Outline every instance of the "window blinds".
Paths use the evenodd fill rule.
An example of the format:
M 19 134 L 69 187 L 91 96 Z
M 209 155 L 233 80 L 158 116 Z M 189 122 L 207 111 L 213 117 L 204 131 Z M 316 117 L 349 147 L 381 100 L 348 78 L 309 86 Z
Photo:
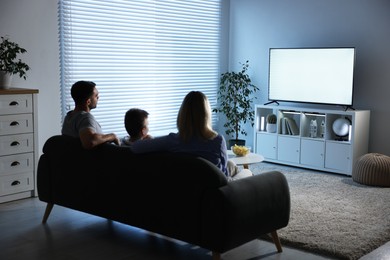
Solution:
M 73 83 L 79 80 L 87 80 L 96 82 L 100 98 L 96 109 L 91 111 L 106 133 L 114 132 L 121 137 L 127 135 L 123 123 L 125 112 L 132 107 L 138 107 L 149 112 L 149 124 L 150 134 L 157 136 L 176 131 L 176 116 L 184 97 L 189 91 L 196 90 L 204 92 L 208 97 L 213 108 L 217 102 L 217 90 L 219 82 L 220 8 L 220 0 L 112 0 L 108 1 L 88 0 L 60 0 L 59 8 L 62 113 L 64 118 L 67 111 L 73 109 L 74 103 L 70 95 L 70 89 Z

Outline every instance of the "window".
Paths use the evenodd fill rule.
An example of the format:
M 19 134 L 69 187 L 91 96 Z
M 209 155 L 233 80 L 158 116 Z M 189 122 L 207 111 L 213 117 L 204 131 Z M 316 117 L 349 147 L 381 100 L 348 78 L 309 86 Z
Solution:
M 220 0 L 133 0 L 129 1 L 123 0 L 98 1 L 94 0 L 60 0 L 59 8 L 62 113 L 64 118 L 67 111 L 73 109 L 74 103 L 70 95 L 70 88 L 77 80 L 88 80 L 96 82 L 100 97 L 97 108 L 91 111 L 101 125 L 104 132 L 115 132 L 119 137 L 127 135 L 123 123 L 125 112 L 132 107 L 139 107 L 149 112 L 149 122 L 150 133 L 154 136 L 176 131 L 176 116 L 184 96 L 191 90 L 203 91 L 208 97 L 213 108 L 217 103 L 217 90 L 219 82 L 220 8 Z

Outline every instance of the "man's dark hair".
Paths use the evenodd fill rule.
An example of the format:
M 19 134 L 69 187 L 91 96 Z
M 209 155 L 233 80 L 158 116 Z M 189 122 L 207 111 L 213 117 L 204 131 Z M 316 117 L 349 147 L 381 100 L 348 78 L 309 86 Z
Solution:
M 92 96 L 93 92 L 94 89 L 96 85 L 94 82 L 90 81 L 78 81 L 72 85 L 71 90 L 71 95 L 76 105 L 82 104 L 83 103 Z
M 144 120 L 148 117 L 149 113 L 147 111 L 140 109 L 136 108 L 132 108 L 127 111 L 125 115 L 124 122 L 127 133 L 132 137 L 138 137 L 140 134 L 140 132 L 144 126 Z

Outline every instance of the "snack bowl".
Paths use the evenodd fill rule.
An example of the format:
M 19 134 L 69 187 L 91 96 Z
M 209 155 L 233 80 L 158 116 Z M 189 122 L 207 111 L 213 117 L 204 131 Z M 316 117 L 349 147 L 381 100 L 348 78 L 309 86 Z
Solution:
M 237 156 L 245 156 L 250 153 L 250 147 L 237 145 L 236 144 L 233 146 L 231 146 L 231 149 L 233 153 Z

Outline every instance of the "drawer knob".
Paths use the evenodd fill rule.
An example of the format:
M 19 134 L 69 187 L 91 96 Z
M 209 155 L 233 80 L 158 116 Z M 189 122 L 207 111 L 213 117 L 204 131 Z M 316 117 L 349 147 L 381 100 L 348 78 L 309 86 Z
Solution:
M 14 181 L 11 183 L 11 186 L 15 186 L 20 184 L 20 181 L 16 181 L 18 180 Z
M 11 166 L 17 166 L 21 164 L 17 161 L 15 161 L 11 163 Z
M 10 145 L 11 146 L 17 146 L 21 144 L 17 141 L 13 141 Z
M 9 106 L 16 106 L 20 104 L 16 101 L 13 101 L 9 103 Z
M 14 121 L 10 123 L 10 126 L 16 126 L 20 124 L 16 121 Z

